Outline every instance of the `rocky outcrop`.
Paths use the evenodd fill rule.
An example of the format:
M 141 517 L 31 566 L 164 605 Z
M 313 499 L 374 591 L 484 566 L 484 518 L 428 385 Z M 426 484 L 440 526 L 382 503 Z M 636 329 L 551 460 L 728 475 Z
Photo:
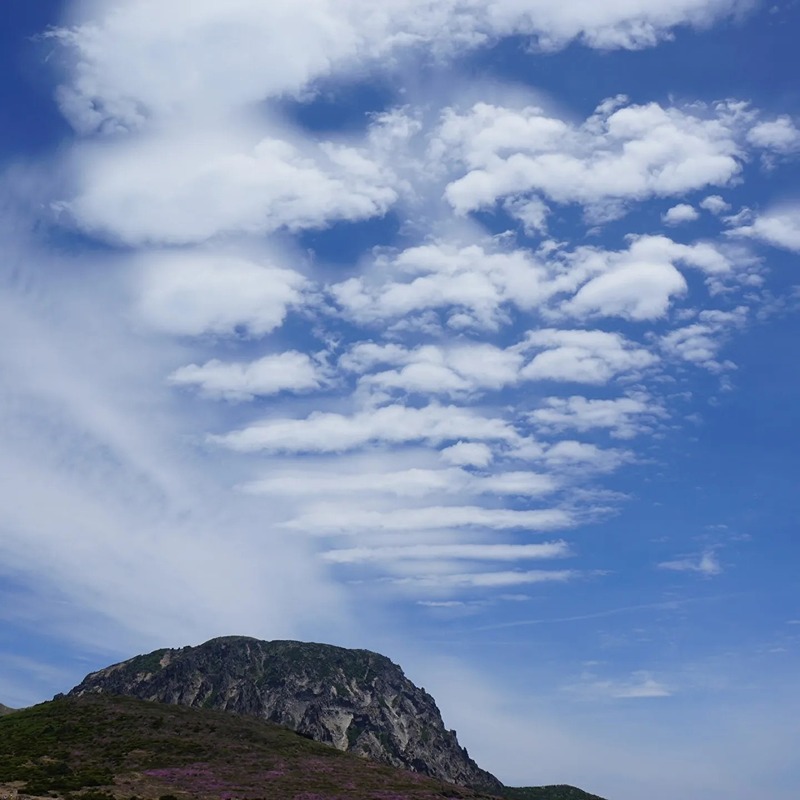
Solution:
M 155 651 L 90 674 L 70 694 L 108 693 L 128 695 L 151 701 L 232 711 L 278 723 L 316 740 L 388 764 L 461 785 L 499 790 L 503 785 L 491 774 L 479 768 L 457 741 L 456 732 L 445 728 L 433 697 L 407 680 L 400 667 L 384 656 L 367 650 L 353 650 L 328 645 L 286 641 L 267 642 L 244 637 L 223 637 L 198 646 Z
M 16 709 L 11 708 L 4 705 L 0 703 L 0 716 L 8 714 L 13 713 Z

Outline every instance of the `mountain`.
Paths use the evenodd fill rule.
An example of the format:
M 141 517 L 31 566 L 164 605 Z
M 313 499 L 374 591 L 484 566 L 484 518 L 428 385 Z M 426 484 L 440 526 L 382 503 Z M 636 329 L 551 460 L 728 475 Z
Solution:
M 16 710 L 6 706 L 0 703 L 0 716 L 1 716 L 12 713 Z
M 529 787 L 514 788 L 505 786 L 502 791 L 502 796 L 508 800 L 604 800 L 600 796 L 590 794 L 573 786 L 565 785 L 550 785 L 552 786 Z
M 63 697 L 0 718 L 0 797 L 48 796 L 54 800 L 170 800 L 243 800 L 261 798 L 272 800 L 491 800 L 489 795 L 370 761 L 312 741 L 289 730 L 263 721 L 223 712 L 152 703 L 128 697 L 92 694 L 81 697 Z
M 446 728 L 433 698 L 406 678 L 401 668 L 386 657 L 367 650 L 352 650 L 328 645 L 286 641 L 267 642 L 245 637 L 222 637 L 195 647 L 159 650 L 92 673 L 68 694 L 73 697 L 104 693 L 199 708 L 224 710 L 273 722 L 333 747 L 450 783 L 499 793 L 503 787 L 499 780 L 479 767 L 459 744 L 455 732 Z

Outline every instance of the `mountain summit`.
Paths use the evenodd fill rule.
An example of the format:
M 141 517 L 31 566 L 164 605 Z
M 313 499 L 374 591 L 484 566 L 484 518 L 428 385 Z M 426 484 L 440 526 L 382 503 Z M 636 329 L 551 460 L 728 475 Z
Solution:
M 407 679 L 401 668 L 386 657 L 371 651 L 292 641 L 263 641 L 246 637 L 222 637 L 195 647 L 158 650 L 92 673 L 69 693 L 74 696 L 101 693 L 133 696 L 144 700 L 229 711 L 274 722 L 319 741 L 381 762 L 461 785 L 492 790 L 502 789 L 499 779 L 479 768 L 458 742 L 455 731 L 446 729 L 433 697 Z

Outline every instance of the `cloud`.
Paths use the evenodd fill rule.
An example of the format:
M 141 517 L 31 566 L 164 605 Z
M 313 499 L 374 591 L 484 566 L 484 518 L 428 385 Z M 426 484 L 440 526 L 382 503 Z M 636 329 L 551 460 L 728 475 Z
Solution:
M 629 396 L 607 400 L 586 398 L 581 396 L 572 396 L 567 398 L 551 397 L 545 399 L 541 408 L 531 412 L 530 417 L 543 431 L 558 431 L 573 429 L 582 432 L 600 428 L 609 430 L 612 436 L 624 439 L 629 439 L 643 432 L 650 430 L 654 422 L 666 415 L 664 409 L 647 395 L 642 393 L 636 393 Z
M 562 509 L 547 509 L 517 510 L 502 508 L 487 508 L 475 506 L 435 506 L 419 508 L 403 508 L 386 511 L 364 510 L 341 505 L 321 505 L 306 513 L 302 513 L 286 523 L 284 527 L 316 534 L 343 534 L 352 535 L 361 531 L 378 532 L 393 532 L 431 530 L 445 530 L 455 528 L 480 528 L 494 530 L 524 529 L 530 531 L 548 531 L 568 527 L 573 523 L 570 514 Z
M 534 559 L 562 558 L 571 555 L 568 543 L 561 541 L 547 543 L 518 545 L 510 544 L 466 544 L 422 545 L 393 547 L 355 548 L 332 550 L 323 554 L 323 559 L 331 563 L 342 564 L 354 564 L 379 561 L 453 559 L 479 561 L 512 561 Z
M 693 206 L 685 203 L 681 203 L 670 208 L 662 216 L 662 220 L 668 225 L 678 225 L 687 222 L 691 222 L 699 219 L 699 214 Z
M 583 699 L 648 699 L 669 697 L 674 693 L 669 687 L 654 678 L 649 672 L 640 671 L 632 674 L 629 679 L 621 681 L 617 680 L 602 680 L 591 674 L 584 675 L 579 682 L 565 687 L 566 691 Z
M 562 583 L 575 579 L 579 575 L 575 571 L 567 570 L 554 571 L 540 570 L 524 571 L 480 572 L 461 574 L 441 574 L 393 579 L 395 584 L 414 589 L 452 590 L 462 588 L 500 588 L 553 582 Z
M 721 250 L 708 243 L 702 242 L 689 245 L 677 243 L 664 236 L 630 236 L 628 249 L 617 252 L 585 247 L 579 248 L 565 260 L 590 279 L 579 288 L 575 295 L 560 306 L 560 311 L 573 316 L 617 316 L 636 321 L 660 319 L 665 316 L 674 297 L 684 296 L 688 290 L 686 279 L 675 265 L 679 264 L 697 269 L 711 275 L 725 274 L 731 270 L 731 261 Z
M 561 381 L 594 384 L 604 384 L 621 374 L 642 370 L 656 363 L 658 358 L 647 350 L 636 346 L 619 334 L 602 331 L 542 329 L 529 332 L 524 342 L 518 347 L 539 351 L 521 371 L 521 377 L 528 380 L 540 380 Z
M 79 146 L 73 157 L 73 171 L 78 177 L 74 197 L 57 204 L 83 232 L 129 246 L 201 243 L 217 235 L 239 232 L 262 235 L 282 228 L 290 230 L 321 228 L 337 220 L 360 220 L 382 215 L 397 201 L 396 177 L 365 149 L 334 142 L 311 142 L 299 131 L 269 130 L 269 125 L 239 122 L 229 117 L 222 128 L 213 128 L 207 120 L 199 127 L 159 130 L 158 135 Z
M 387 0 L 379 6 L 366 0 L 311 0 L 301 5 L 288 0 L 275 0 L 266 6 L 259 0 L 236 0 L 223 6 L 211 0 L 196 0 L 189 9 L 176 3 L 166 6 L 154 0 L 121 0 L 111 5 L 99 1 L 83 3 L 71 26 L 50 33 L 65 48 L 71 74 L 58 92 L 62 110 L 80 132 L 135 130 L 159 120 L 190 117 L 218 118 L 231 108 L 251 107 L 265 99 L 303 94 L 317 81 L 335 74 L 343 76 L 360 65 L 393 64 L 393 56 L 431 49 L 441 56 L 489 44 L 498 37 L 518 34 L 531 37 L 543 48 L 559 48 L 577 38 L 590 47 L 606 49 L 650 47 L 670 35 L 672 28 L 683 25 L 705 26 L 748 5 L 737 0 L 676 0 L 667 7 L 653 0 L 632 0 L 584 5 L 577 9 L 554 0 L 533 0 L 523 5 L 516 0 L 446 0 L 433 6 L 426 0 Z M 140 54 L 151 54 L 146 62 Z
M 354 495 L 375 493 L 393 495 L 400 497 L 419 497 L 436 493 L 533 497 L 551 493 L 558 487 L 554 477 L 530 471 L 500 472 L 488 475 L 477 475 L 460 468 L 436 469 L 412 468 L 400 471 L 347 472 L 343 463 L 337 472 L 330 472 L 330 464 L 318 471 L 310 467 L 298 472 L 287 469 L 279 473 L 244 484 L 243 490 L 251 493 L 290 496 Z
M 467 169 L 466 174 L 449 182 L 445 194 L 455 211 L 461 214 L 492 206 L 500 199 L 538 194 L 558 204 L 578 203 L 587 207 L 604 206 L 612 210 L 618 202 L 679 195 L 708 186 L 725 186 L 741 171 L 742 134 L 735 114 L 723 103 L 699 113 L 696 108 L 663 107 L 658 104 L 634 105 L 622 96 L 604 102 L 581 126 L 549 116 L 541 107 L 507 108 L 479 102 L 466 112 L 448 109 L 430 147 L 432 158 L 448 158 L 454 170 L 457 164 Z
M 794 205 L 776 209 L 757 215 L 751 224 L 735 227 L 728 232 L 729 236 L 752 238 L 772 246 L 795 252 L 800 252 L 800 206 Z
M 455 444 L 441 450 L 440 455 L 442 459 L 451 464 L 462 466 L 487 467 L 493 459 L 493 454 L 491 449 L 488 445 L 477 442 L 468 442 L 460 441 Z
M 555 468 L 568 470 L 573 469 L 586 470 L 592 472 L 613 472 L 621 466 L 634 460 L 633 455 L 628 451 L 616 449 L 602 448 L 592 444 L 573 440 L 563 440 L 554 444 L 547 449 L 543 456 L 545 462 Z
M 18 251 L 17 278 L 0 275 L 0 369 L 7 378 L 0 389 L 0 505 L 4 522 L 0 545 L 4 618 L 13 612 L 26 640 L 52 637 L 85 654 L 138 652 L 155 643 L 197 641 L 235 629 L 261 635 L 298 636 L 314 619 L 311 608 L 321 602 L 329 625 L 338 626 L 342 618 L 340 591 L 324 576 L 309 547 L 281 533 L 275 524 L 282 519 L 277 502 L 267 514 L 226 489 L 228 464 L 222 459 L 212 462 L 190 445 L 199 422 L 164 385 L 164 373 L 185 351 L 163 336 L 151 336 L 133 321 L 119 280 L 127 259 L 49 256 L 26 244 Z M 297 596 L 289 613 L 273 601 L 279 597 Z M 70 674 L 85 669 L 85 664 L 70 664 Z M 10 255 L 18 243 L 6 242 L 5 251 Z
M 270 419 L 231 433 L 209 437 L 212 442 L 240 452 L 268 451 L 275 452 L 342 452 L 373 443 L 400 444 L 411 442 L 441 443 L 451 440 L 513 441 L 518 438 L 516 431 L 504 420 L 485 417 L 469 409 L 452 406 L 429 405 L 418 409 L 395 405 L 357 412 L 351 416 L 330 412 L 315 412 L 305 419 L 280 418 Z
M 377 323 L 428 310 L 441 310 L 446 318 L 456 318 L 460 327 L 495 329 L 502 320 L 503 306 L 510 305 L 523 310 L 534 309 L 553 292 L 545 283 L 547 271 L 534 255 L 522 249 L 504 250 L 497 241 L 464 245 L 443 241 L 409 248 L 393 255 L 380 256 L 362 276 L 334 284 L 331 288 L 332 295 L 347 317 L 362 324 Z
M 694 558 L 683 558 L 662 562 L 657 565 L 661 569 L 682 572 L 692 572 L 700 574 L 706 577 L 712 577 L 720 574 L 723 570 L 714 551 L 709 550 Z
M 150 325 L 164 332 L 185 336 L 208 334 L 231 336 L 241 331 L 252 337 L 259 337 L 271 332 L 282 324 L 290 307 L 301 304 L 306 279 L 295 271 L 277 266 L 268 259 L 258 259 L 200 250 L 171 252 L 166 251 L 147 254 L 140 260 L 139 309 L 142 316 Z
M 457 395 L 483 390 L 498 390 L 517 381 L 519 368 L 523 360 L 520 354 L 485 343 L 454 344 L 446 347 L 426 345 L 411 350 L 392 344 L 383 346 L 371 344 L 356 344 L 339 362 L 340 366 L 361 373 L 377 365 L 400 365 L 399 369 L 375 372 L 359 378 L 359 386 L 378 391 L 400 390 L 409 393 L 417 393 Z
M 716 373 L 735 366 L 731 361 L 720 362 L 717 357 L 718 353 L 734 328 L 742 328 L 747 322 L 748 309 L 742 305 L 731 311 L 708 310 L 700 312 L 697 322 L 671 331 L 661 338 L 660 343 L 663 351 L 670 357 L 693 363 Z
M 175 370 L 168 378 L 169 383 L 175 386 L 187 388 L 196 388 L 208 397 L 219 397 L 230 400 L 251 400 L 258 396 L 270 396 L 284 391 L 301 392 L 320 388 L 326 378 L 325 371 L 306 354 L 295 351 L 266 356 L 251 362 L 223 362 L 214 358 L 202 365 L 190 364 Z
M 783 115 L 772 120 L 761 122 L 753 126 L 747 134 L 747 140 L 753 145 L 760 148 L 769 150 L 782 154 L 787 154 L 800 149 L 800 131 L 789 116 Z
M 699 203 L 700 207 L 715 215 L 719 215 L 729 210 L 731 206 L 719 195 L 710 195 L 705 198 Z

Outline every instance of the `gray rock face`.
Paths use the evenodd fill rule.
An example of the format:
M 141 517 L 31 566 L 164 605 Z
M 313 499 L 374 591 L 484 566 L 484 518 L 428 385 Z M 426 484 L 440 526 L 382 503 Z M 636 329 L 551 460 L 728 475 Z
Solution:
M 287 641 L 267 642 L 244 637 L 223 637 L 199 646 L 155 651 L 90 674 L 69 694 L 106 693 L 128 695 L 146 700 L 231 711 L 275 722 L 319 741 L 385 763 L 465 786 L 498 789 L 503 786 L 492 774 L 480 769 L 458 742 L 454 731 L 446 730 L 433 697 L 407 680 L 400 667 L 384 656 L 365 650 L 351 650 L 327 645 Z
M 0 704 L 0 716 L 7 714 L 13 713 L 16 709 L 13 709 L 2 704 Z

